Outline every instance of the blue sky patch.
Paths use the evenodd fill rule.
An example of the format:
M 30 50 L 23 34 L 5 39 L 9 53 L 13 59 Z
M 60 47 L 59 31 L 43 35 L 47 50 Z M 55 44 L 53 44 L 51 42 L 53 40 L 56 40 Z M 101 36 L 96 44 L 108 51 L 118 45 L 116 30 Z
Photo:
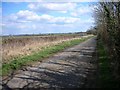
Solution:
M 70 2 L 60 3 L 54 2 L 56 3 L 51 2 L 45 3 L 33 2 L 35 3 L 29 2 L 2 2 L 2 21 L 3 35 L 13 35 L 26 34 L 30 34 L 49 33 L 62 33 L 75 32 L 79 32 L 88 30 L 91 26 L 94 26 L 94 21 L 93 17 L 92 17 L 95 5 L 95 3 L 91 2 L 79 2 L 74 3 Z

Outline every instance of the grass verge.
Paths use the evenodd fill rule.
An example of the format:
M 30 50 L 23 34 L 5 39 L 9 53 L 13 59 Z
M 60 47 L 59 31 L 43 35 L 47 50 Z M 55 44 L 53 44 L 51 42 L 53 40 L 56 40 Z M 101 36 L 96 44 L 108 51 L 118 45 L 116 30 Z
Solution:
M 79 43 L 84 41 L 92 37 L 90 35 L 89 37 L 80 39 L 77 39 L 69 41 L 63 42 L 63 43 L 52 46 L 47 47 L 42 49 L 41 51 L 33 53 L 33 54 L 18 58 L 13 60 L 9 63 L 5 64 L 2 65 L 2 74 L 3 76 L 6 75 L 12 71 L 15 70 L 19 69 L 24 65 L 28 64 L 29 62 L 38 61 L 42 60 L 42 59 L 50 56 L 68 47 L 79 44 Z
M 101 41 L 103 40 L 98 40 L 97 46 L 98 54 L 98 63 L 99 67 L 98 65 L 99 69 L 99 73 L 98 82 L 98 87 L 103 88 L 114 88 L 118 87 L 118 81 L 114 80 L 113 74 L 113 70 L 112 72 L 110 62 L 109 56 L 108 56 L 103 42 Z

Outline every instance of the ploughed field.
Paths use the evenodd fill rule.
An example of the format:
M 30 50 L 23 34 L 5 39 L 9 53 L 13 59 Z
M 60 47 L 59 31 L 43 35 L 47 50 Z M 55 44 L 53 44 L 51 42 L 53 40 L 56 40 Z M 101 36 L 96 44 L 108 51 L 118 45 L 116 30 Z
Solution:
M 42 50 L 42 48 L 43 48 L 54 45 L 67 41 L 74 39 L 80 38 L 82 37 L 78 34 L 68 34 L 66 35 L 52 35 L 36 36 L 19 36 L 3 37 L 2 40 L 2 62 L 3 64 L 7 63 L 16 58 L 21 57 L 26 55 L 30 55 L 32 53 Z

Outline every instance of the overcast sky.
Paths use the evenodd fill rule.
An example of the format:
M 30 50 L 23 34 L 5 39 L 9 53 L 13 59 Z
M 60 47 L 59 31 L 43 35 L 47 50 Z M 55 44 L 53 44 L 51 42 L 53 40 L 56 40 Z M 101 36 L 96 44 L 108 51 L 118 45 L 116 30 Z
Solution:
M 79 32 L 88 30 L 91 26 L 94 26 L 93 12 L 93 8 L 95 7 L 95 2 L 75 2 L 77 3 L 69 2 L 63 2 L 65 3 L 59 2 L 60 3 L 54 2 L 15 2 L 2 2 L 2 34 L 5 35 L 11 35 L 26 34 L 30 34 L 49 33 L 62 33 L 75 32 Z

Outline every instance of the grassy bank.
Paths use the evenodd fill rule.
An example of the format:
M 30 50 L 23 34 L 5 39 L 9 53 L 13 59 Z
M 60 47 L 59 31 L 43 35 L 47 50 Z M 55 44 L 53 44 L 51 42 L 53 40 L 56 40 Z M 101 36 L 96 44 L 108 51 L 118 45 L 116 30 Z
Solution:
M 120 87 L 118 85 L 118 81 L 114 80 L 113 74 L 113 70 L 111 70 L 111 66 L 110 63 L 111 63 L 109 57 L 109 56 L 106 51 L 104 44 L 101 40 L 98 40 L 97 46 L 98 52 L 98 61 L 99 65 L 98 63 L 99 67 L 99 72 L 98 83 L 98 87 L 103 88 L 113 88 Z
M 33 53 L 33 54 L 22 57 L 16 59 L 11 61 L 10 63 L 4 64 L 2 66 L 2 75 L 6 75 L 11 72 L 11 71 L 16 70 L 20 68 L 24 65 L 26 65 L 31 62 L 35 61 L 39 61 L 42 60 L 42 59 L 50 56 L 68 47 L 79 44 L 79 43 L 84 41 L 91 37 L 92 36 L 80 39 L 77 39 L 69 41 L 64 42 L 60 44 L 55 45 L 44 48 L 40 51 L 38 52 Z

